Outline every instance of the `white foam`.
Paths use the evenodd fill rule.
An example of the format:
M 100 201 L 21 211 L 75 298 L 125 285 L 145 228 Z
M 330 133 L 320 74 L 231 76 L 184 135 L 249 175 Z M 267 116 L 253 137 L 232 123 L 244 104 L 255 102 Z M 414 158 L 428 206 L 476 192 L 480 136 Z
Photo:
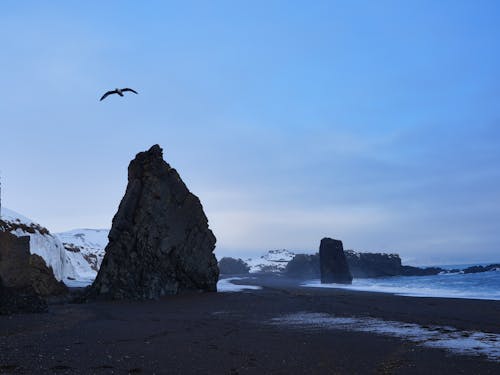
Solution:
M 328 329 L 367 332 L 404 339 L 428 347 L 445 349 L 453 353 L 464 355 L 484 356 L 492 361 L 500 362 L 500 334 L 469 331 L 462 331 L 452 327 L 444 326 L 436 326 L 424 327 L 417 324 L 363 317 L 339 317 L 323 313 L 300 312 L 271 319 L 271 324 L 278 325 L 283 325 L 300 328 Z
M 433 287 L 430 282 L 427 286 L 421 285 L 413 285 L 409 284 L 405 285 L 388 285 L 384 284 L 384 279 L 375 280 L 371 279 L 354 279 L 352 285 L 336 284 L 321 284 L 319 280 L 310 280 L 300 285 L 306 287 L 329 288 L 338 288 L 359 291 L 389 293 L 403 296 L 422 297 L 460 298 L 469 299 L 500 300 L 500 290 L 486 290 L 482 291 L 477 289 L 461 289 L 450 287 L 446 288 L 437 284 Z M 452 276 L 443 275 L 431 276 L 434 277 L 441 277 L 446 278 Z M 423 279 L 425 276 L 417 276 Z M 395 276 L 392 280 L 396 280 Z
M 220 292 L 240 292 L 246 290 L 256 290 L 263 289 L 259 286 L 249 285 L 240 285 L 234 284 L 230 281 L 243 279 L 245 278 L 237 277 L 232 277 L 234 278 L 230 278 L 219 280 L 217 284 L 217 291 Z

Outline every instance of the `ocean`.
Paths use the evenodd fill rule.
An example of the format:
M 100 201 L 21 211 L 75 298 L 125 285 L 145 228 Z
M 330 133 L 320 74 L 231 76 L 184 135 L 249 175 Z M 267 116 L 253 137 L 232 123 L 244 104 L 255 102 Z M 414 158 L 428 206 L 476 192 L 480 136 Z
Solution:
M 402 276 L 362 279 L 354 279 L 352 285 L 332 284 L 321 284 L 319 280 L 311 280 L 304 283 L 303 286 L 314 287 L 326 287 L 343 288 L 351 290 L 392 293 L 399 295 L 421 297 L 439 297 L 456 298 L 500 300 L 500 270 L 468 274 L 458 273 L 442 274 L 430 276 Z

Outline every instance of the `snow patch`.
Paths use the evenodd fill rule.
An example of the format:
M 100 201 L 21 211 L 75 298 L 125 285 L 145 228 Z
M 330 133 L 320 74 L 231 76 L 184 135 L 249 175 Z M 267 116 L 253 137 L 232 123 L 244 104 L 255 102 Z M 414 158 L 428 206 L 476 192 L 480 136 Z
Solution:
M 83 282 L 94 281 L 105 254 L 105 248 L 108 243 L 108 238 L 109 230 L 105 229 L 76 229 L 69 231 L 56 234 L 66 249 L 66 255 L 75 270 L 77 280 Z
M 271 250 L 266 253 L 258 258 L 249 258 L 244 261 L 250 268 L 250 273 L 267 272 L 280 272 L 284 271 L 288 263 L 294 258 L 295 254 L 292 252 L 285 249 L 279 250 Z
M 64 280 L 64 282 L 68 287 L 73 288 L 84 288 L 92 284 L 95 278 L 94 276 L 94 278 L 90 278 L 84 279 L 85 278 L 80 279 L 76 279 L 74 280 L 68 279 Z
M 59 281 L 65 281 L 66 277 L 76 278 L 76 273 L 74 267 L 66 256 L 66 252 L 60 240 L 55 236 L 51 234 L 48 230 L 32 220 L 16 212 L 2 207 L 2 213 L 1 220 L 6 223 L 7 229 L 10 233 L 19 237 L 30 236 L 30 253 L 38 255 L 44 259 L 48 267 L 51 267 L 55 278 Z

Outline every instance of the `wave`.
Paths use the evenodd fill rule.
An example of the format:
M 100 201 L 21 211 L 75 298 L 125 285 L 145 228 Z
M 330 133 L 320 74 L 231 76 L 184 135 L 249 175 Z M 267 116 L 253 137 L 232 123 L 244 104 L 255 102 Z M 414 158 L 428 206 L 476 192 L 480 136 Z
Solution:
M 354 279 L 352 285 L 332 284 L 321 284 L 319 280 L 311 280 L 302 284 L 302 286 L 328 288 L 340 288 L 352 290 L 375 292 L 382 292 L 405 296 L 422 297 L 433 297 L 456 298 L 475 299 L 500 300 L 500 272 L 486 272 L 478 274 L 448 274 L 428 276 L 403 276 L 383 278 L 365 279 Z

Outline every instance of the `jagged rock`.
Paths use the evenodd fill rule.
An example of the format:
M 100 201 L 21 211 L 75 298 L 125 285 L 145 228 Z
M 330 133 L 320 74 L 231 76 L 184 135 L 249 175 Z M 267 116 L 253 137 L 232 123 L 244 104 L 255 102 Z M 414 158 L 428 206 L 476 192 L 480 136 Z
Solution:
M 185 290 L 215 291 L 219 272 L 213 251 L 215 247 L 216 238 L 208 227 L 208 222 L 199 199 L 188 190 L 175 169 L 164 161 L 162 149 L 157 144 L 147 151 L 139 153 L 131 162 L 128 169 L 128 186 L 114 219 L 103 261 L 96 278 L 89 291 L 89 297 L 102 297 L 112 299 L 151 299 Z
M 322 238 L 319 251 L 320 261 L 321 283 L 331 283 L 352 284 L 352 276 L 344 253 L 343 246 L 341 241 L 329 238 Z
M 500 269 L 500 264 L 489 264 L 491 265 L 483 266 L 473 266 L 463 269 L 463 271 L 465 274 L 472 273 L 476 273 L 492 271 L 499 271 Z
M 20 290 L 43 297 L 55 296 L 65 294 L 67 290 L 66 286 L 55 278 L 52 269 L 46 265 L 45 261 L 39 256 L 35 254 L 30 254 L 30 238 L 27 236 L 18 237 L 8 232 L 0 232 L 0 277 L 3 281 L 4 287 L 14 290 Z
M 241 259 L 237 259 L 230 257 L 223 257 L 218 263 L 219 270 L 221 274 L 249 274 L 250 267 Z
M 436 275 L 442 272 L 450 272 L 448 271 L 438 267 L 428 267 L 424 268 L 411 266 L 402 266 L 401 268 L 400 275 L 407 276 L 425 276 Z M 456 271 L 458 270 L 454 270 L 452 271 Z

